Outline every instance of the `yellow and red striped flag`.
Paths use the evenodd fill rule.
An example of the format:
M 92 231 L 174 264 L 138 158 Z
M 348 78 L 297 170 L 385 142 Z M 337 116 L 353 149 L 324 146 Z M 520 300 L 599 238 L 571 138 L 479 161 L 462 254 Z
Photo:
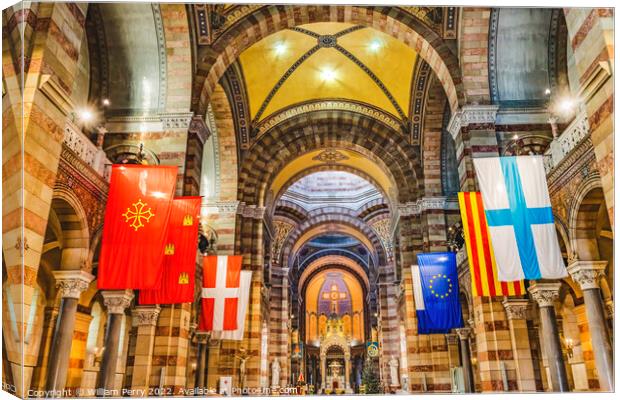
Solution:
M 525 294 L 524 284 L 523 280 L 511 282 L 498 282 L 497 268 L 490 237 L 489 230 L 484 210 L 481 192 L 459 192 L 458 196 L 470 270 L 472 286 L 472 292 L 474 296 L 517 296 Z

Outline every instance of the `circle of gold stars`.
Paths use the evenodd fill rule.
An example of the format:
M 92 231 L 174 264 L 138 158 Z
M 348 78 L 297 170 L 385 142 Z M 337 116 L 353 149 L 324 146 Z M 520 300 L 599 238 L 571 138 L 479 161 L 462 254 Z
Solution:
M 432 276 L 432 277 L 429 281 L 429 287 L 431 290 L 431 294 L 435 296 L 436 298 L 443 299 L 448 297 L 452 292 L 453 285 L 451 282 L 451 280 L 447 275 L 443 274 L 437 274 Z M 442 294 L 436 292 L 433 288 L 433 283 L 441 279 L 445 279 L 448 285 L 447 290 L 447 291 Z

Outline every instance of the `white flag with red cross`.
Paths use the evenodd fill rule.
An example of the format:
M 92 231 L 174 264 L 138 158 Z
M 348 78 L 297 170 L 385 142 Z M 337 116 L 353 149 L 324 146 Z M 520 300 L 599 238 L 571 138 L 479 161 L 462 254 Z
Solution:
M 222 332 L 222 339 L 241 340 L 243 336 L 245 317 L 248 303 L 252 271 L 241 271 L 242 256 L 205 256 L 203 264 L 202 311 L 198 330 Z

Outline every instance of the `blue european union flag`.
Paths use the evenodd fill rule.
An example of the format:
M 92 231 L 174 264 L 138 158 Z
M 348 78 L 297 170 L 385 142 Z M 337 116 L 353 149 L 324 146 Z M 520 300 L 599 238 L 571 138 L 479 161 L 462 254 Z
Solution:
M 461 309 L 459 299 L 458 275 L 456 264 L 456 257 L 454 253 L 447 252 L 443 253 L 429 253 L 417 255 L 418 265 L 412 267 L 414 293 L 419 334 L 448 333 L 451 329 L 463 326 Z

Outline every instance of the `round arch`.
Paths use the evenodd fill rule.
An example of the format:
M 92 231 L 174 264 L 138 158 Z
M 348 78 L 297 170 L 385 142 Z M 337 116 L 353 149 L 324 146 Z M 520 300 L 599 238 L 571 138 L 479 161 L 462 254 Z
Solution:
M 322 111 L 300 115 L 296 118 L 288 120 L 267 132 L 256 141 L 244 159 L 239 174 L 239 200 L 249 204 L 263 206 L 267 200 L 268 189 L 274 186 L 275 177 L 301 154 L 305 154 L 318 150 L 345 149 L 366 156 L 387 173 L 395 185 L 386 190 L 391 198 L 404 202 L 417 198 L 419 191 L 417 178 L 421 171 L 419 149 L 409 144 L 406 138 L 394 132 L 372 118 L 359 114 L 348 112 L 331 113 Z M 298 173 L 305 169 L 300 167 L 294 173 Z M 324 160 L 325 165 L 333 162 L 330 160 Z M 289 179 L 283 178 L 280 186 Z
M 215 86 L 226 70 L 240 55 L 247 48 L 266 37 L 281 30 L 305 24 L 319 22 L 344 22 L 373 28 L 397 39 L 412 48 L 430 65 L 440 80 L 448 98 L 451 109 L 455 111 L 463 99 L 461 78 L 457 58 L 443 41 L 440 36 L 411 14 L 394 7 L 381 7 L 326 5 L 309 8 L 301 5 L 273 5 L 260 8 L 242 19 L 214 42 L 212 46 L 203 50 L 198 56 L 198 65 L 197 78 L 193 88 L 192 105 L 198 114 L 203 115 L 210 96 Z

